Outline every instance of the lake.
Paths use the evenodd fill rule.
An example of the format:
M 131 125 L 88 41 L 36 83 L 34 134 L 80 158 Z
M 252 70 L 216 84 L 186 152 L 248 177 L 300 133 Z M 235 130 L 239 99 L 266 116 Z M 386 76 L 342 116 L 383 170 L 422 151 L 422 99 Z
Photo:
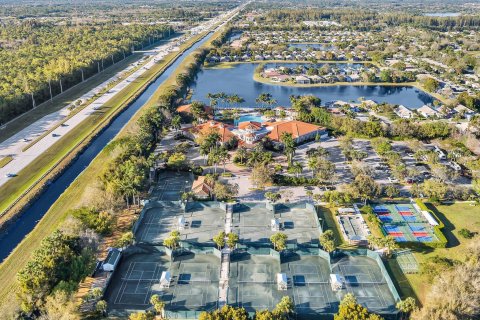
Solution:
M 235 107 L 262 107 L 254 101 L 262 93 L 270 93 L 277 102 L 277 105 L 290 106 L 289 96 L 294 95 L 314 95 L 322 99 L 323 103 L 338 100 L 358 102 L 358 98 L 362 97 L 368 100 L 373 100 L 380 103 L 384 102 L 401 105 L 414 109 L 433 102 L 434 98 L 426 93 L 413 87 L 403 86 L 355 86 L 351 85 L 343 86 L 305 87 L 294 87 L 260 83 L 253 80 L 253 73 L 258 63 L 246 63 L 242 64 L 233 65 L 233 68 L 219 69 L 202 69 L 199 73 L 195 82 L 191 87 L 193 91 L 192 100 L 197 100 L 208 104 L 207 94 L 223 92 L 229 94 L 237 94 L 245 100 L 245 102 Z

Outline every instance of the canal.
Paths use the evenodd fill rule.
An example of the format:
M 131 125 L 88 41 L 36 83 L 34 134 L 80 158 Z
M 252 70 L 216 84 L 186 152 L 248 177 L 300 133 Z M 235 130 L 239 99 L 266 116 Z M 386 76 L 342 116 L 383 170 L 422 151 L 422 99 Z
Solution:
M 157 89 L 182 62 L 184 58 L 207 41 L 213 33 L 212 32 L 196 43 L 182 54 L 152 83 L 147 88 L 140 96 L 115 118 L 113 122 L 98 135 L 94 139 L 91 143 L 71 164 L 57 179 L 53 181 L 39 197 L 33 202 L 29 208 L 19 215 L 16 221 L 10 224 L 4 229 L 0 235 L 0 261 L 4 260 L 22 240 L 27 235 L 28 235 L 53 204 L 65 190 L 76 178 L 91 162 L 109 142 L 113 139 L 131 118 L 149 99 Z

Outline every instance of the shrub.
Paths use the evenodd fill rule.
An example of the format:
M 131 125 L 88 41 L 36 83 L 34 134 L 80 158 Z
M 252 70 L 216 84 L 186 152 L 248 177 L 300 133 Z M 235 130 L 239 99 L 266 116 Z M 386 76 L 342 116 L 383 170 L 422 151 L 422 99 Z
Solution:
M 475 233 L 470 231 L 470 230 L 463 228 L 458 231 L 458 233 L 459 235 L 466 239 L 470 239 L 474 237 Z

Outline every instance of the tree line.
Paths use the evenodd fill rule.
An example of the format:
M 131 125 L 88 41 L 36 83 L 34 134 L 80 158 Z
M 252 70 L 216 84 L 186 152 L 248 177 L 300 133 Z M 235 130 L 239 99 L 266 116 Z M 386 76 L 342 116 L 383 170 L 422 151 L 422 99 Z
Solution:
M 14 23 L 2 26 L 0 30 L 0 40 L 2 44 L 0 48 L 0 117 L 0 125 L 63 92 L 67 89 L 130 55 L 133 49 L 139 49 L 166 37 L 174 30 L 169 26 L 161 24 L 151 25 L 108 23 L 94 23 L 87 25 L 75 26 L 50 23 L 43 23 L 32 20 L 18 24 Z

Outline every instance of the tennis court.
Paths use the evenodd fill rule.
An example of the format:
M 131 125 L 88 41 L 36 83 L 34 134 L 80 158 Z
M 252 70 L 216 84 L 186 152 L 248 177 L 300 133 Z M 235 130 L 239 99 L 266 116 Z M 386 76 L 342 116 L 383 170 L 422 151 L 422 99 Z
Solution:
M 196 203 L 189 207 L 188 212 L 184 212 L 184 210 L 179 203 L 173 202 L 155 202 L 153 206 L 145 212 L 142 222 L 139 227 L 136 234 L 136 239 L 140 242 L 154 244 L 162 244 L 164 239 L 168 237 L 171 231 L 179 230 L 182 241 L 208 243 L 212 243 L 212 239 L 218 232 L 224 228 L 225 212 L 211 203 Z
M 397 251 L 395 254 L 395 258 L 403 273 L 405 274 L 418 273 L 419 269 L 419 265 L 413 253 L 409 250 L 404 250 L 402 251 Z
M 291 208 L 285 206 L 276 211 L 275 216 L 280 222 L 282 226 L 282 232 L 286 234 L 291 241 L 296 243 L 305 245 L 308 244 L 319 244 L 318 240 L 320 235 L 319 232 L 316 213 L 305 208 L 301 208 L 295 207 Z
M 243 307 L 249 312 L 254 312 L 257 310 L 268 309 L 272 310 L 284 294 L 277 290 L 276 279 L 276 274 L 280 272 L 280 265 L 279 260 L 267 255 L 252 255 L 245 252 L 236 254 L 231 259 L 230 266 L 229 283 L 228 304 L 238 307 Z
M 314 245 L 318 245 L 319 232 L 316 213 L 309 210 L 307 208 L 282 206 L 274 213 L 270 210 L 266 208 L 265 204 L 243 204 L 235 208 L 233 215 L 233 229 L 240 237 L 240 242 L 246 244 L 269 244 L 271 236 L 275 233 L 280 231 L 288 236 L 288 244 Z M 272 228 L 272 221 L 278 221 L 278 228 Z
M 394 237 L 397 242 L 415 241 L 422 242 L 431 242 L 437 240 L 432 227 L 421 213 L 417 211 L 412 204 L 380 204 L 373 207 L 375 213 L 383 223 L 383 228 L 386 234 Z
M 307 315 L 336 312 L 339 301 L 332 289 L 329 281 L 330 269 L 329 262 L 325 259 L 319 256 L 301 256 L 294 254 L 285 258 L 281 265 L 282 273 L 286 274 L 291 283 L 291 287 L 287 292 L 293 299 L 297 313 L 300 315 Z
M 395 311 L 395 300 L 382 273 L 382 272 L 376 261 L 366 256 L 358 255 L 359 256 L 347 255 L 343 255 L 332 261 L 332 273 L 339 274 L 345 279 L 345 287 L 346 293 L 352 293 L 357 298 L 358 302 L 374 312 L 383 313 L 389 313 Z
M 218 298 L 220 259 L 212 254 L 189 254 L 175 258 L 172 262 L 170 258 L 149 247 L 150 253 L 135 254 L 124 259 L 120 264 L 111 281 L 105 296 L 110 308 L 118 312 L 122 310 L 145 310 L 151 306 L 149 302 L 150 298 L 153 294 L 158 294 L 166 305 L 165 309 L 173 311 L 180 310 L 211 310 L 217 306 Z M 160 281 L 163 271 L 170 271 L 171 279 L 169 287 L 162 287 Z
M 181 200 L 181 195 L 183 192 L 187 192 L 191 190 L 191 186 L 193 182 L 189 173 L 183 172 L 169 172 L 165 171 L 159 176 L 157 184 L 152 191 L 150 196 L 150 200 L 155 201 L 177 201 Z

